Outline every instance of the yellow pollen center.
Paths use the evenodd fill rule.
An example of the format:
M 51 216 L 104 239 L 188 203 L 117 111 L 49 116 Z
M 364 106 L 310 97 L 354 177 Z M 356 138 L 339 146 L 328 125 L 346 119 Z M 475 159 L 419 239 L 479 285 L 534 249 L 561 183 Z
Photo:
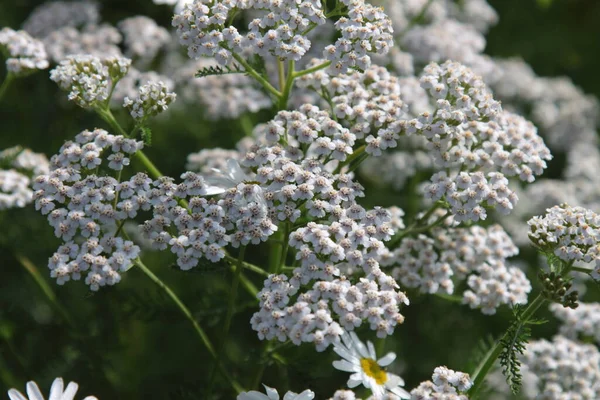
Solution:
M 375 360 L 368 358 L 362 358 L 360 361 L 361 366 L 366 375 L 374 379 L 378 385 L 382 385 L 386 382 L 388 378 L 386 372 L 379 366 Z

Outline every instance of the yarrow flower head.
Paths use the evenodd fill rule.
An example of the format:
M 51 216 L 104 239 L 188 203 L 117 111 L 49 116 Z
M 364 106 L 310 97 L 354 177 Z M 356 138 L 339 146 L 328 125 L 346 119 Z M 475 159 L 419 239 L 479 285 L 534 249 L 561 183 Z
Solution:
M 566 337 L 574 340 L 580 337 L 583 339 L 592 338 L 598 344 L 600 344 L 600 303 L 579 303 L 577 309 L 568 308 L 558 304 L 551 304 L 550 309 L 553 313 L 555 317 L 561 321 L 560 334 Z
M 142 123 L 150 117 L 155 116 L 162 112 L 167 110 L 169 105 L 176 99 L 176 94 L 168 91 L 167 85 L 164 82 L 161 81 L 157 82 L 148 82 L 139 88 L 138 96 L 134 99 L 125 96 L 123 106 L 126 108 L 137 123 Z
M 107 101 L 112 89 L 121 78 L 126 75 L 131 64 L 131 60 L 119 57 L 110 57 L 103 59 L 89 55 L 77 55 L 68 57 L 61 62 L 59 66 L 52 70 L 49 77 L 58 84 L 61 89 L 69 92 L 69 100 L 73 101 L 82 108 L 90 108 L 103 103 Z
M 600 279 L 600 216 L 591 210 L 580 207 L 573 207 L 565 204 L 547 209 L 545 216 L 536 216 L 528 221 L 529 229 L 529 238 L 534 245 L 544 252 L 552 254 L 565 262 L 576 262 L 591 263 L 595 266 L 592 275 L 595 279 Z
M 374 400 L 378 400 L 383 399 L 386 393 L 391 393 L 402 399 L 410 399 L 411 397 L 407 391 L 403 389 L 404 381 L 400 377 L 385 370 L 396 358 L 395 353 L 389 353 L 378 360 L 373 345 L 370 341 L 365 345 L 354 332 L 345 332 L 341 337 L 341 342 L 335 343 L 333 350 L 344 359 L 333 362 L 333 366 L 337 369 L 352 373 L 347 383 L 348 387 L 353 388 L 362 385 L 371 390 Z
M 412 400 L 468 400 L 467 396 L 461 393 L 466 392 L 470 389 L 473 383 L 468 374 L 449 369 L 446 367 L 442 366 L 435 368 L 431 381 L 422 382 L 419 386 L 410 392 Z
M 18 146 L 0 151 L 0 166 L 8 169 L 0 169 L 0 210 L 17 207 L 24 207 L 33 200 L 33 191 L 31 187 L 31 178 L 49 172 L 49 163 L 45 155 L 41 154 L 35 153 L 28 149 L 23 149 Z
M 64 383 L 62 378 L 56 378 L 52 384 L 49 395 L 48 400 L 74 400 L 76 394 L 78 390 L 78 384 L 70 381 L 66 388 L 64 388 Z M 10 400 L 45 400 L 45 398 L 38 386 L 34 381 L 29 381 L 26 386 L 27 396 L 24 395 L 16 389 L 9 389 L 8 394 Z M 82 400 L 98 400 L 95 396 L 87 396 Z
M 263 385 L 265 388 L 266 394 L 256 391 L 243 392 L 238 395 L 236 399 L 239 400 L 279 400 L 280 398 L 278 391 L 276 389 Z M 311 400 L 315 398 L 315 394 L 309 388 L 299 394 L 289 391 L 284 395 L 283 400 Z
M 37 176 L 33 185 L 36 209 L 48 217 L 48 222 L 55 230 L 55 235 L 65 241 L 49 260 L 49 267 L 58 284 L 63 284 L 71 279 L 78 280 L 85 274 L 85 280 L 92 290 L 98 290 L 100 286 L 117 284 L 121 278 L 120 273 L 129 269 L 141 250 L 130 241 L 115 236 L 119 224 L 137 215 L 138 211 L 151 209 L 146 192 L 150 190 L 151 180 L 142 172 L 125 181 L 121 182 L 109 175 L 105 176 L 98 175 L 97 171 L 111 170 L 119 171 L 129 164 L 129 156 L 143 147 L 143 143 L 135 140 L 113 135 L 101 129 L 91 131 L 84 131 L 77 135 L 74 142 L 69 140 L 61 148 L 59 154 L 52 157 L 50 174 Z M 111 153 L 107 158 L 108 163 L 102 158 Z
M 4 54 L 6 58 L 6 66 L 9 73 L 19 76 L 25 75 L 35 71 L 45 69 L 49 67 L 48 57 L 42 42 L 32 37 L 25 31 L 15 31 L 7 27 L 0 30 L 0 53 Z

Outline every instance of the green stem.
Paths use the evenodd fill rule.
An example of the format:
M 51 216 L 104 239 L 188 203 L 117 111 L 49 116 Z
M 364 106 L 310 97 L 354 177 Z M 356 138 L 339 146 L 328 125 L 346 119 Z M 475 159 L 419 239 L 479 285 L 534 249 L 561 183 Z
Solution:
M 333 173 L 334 175 L 340 173 L 341 169 L 345 166 L 349 164 L 364 153 L 366 149 L 366 145 L 363 145 L 359 147 L 350 155 L 347 158 L 344 162 L 340 162 L 338 166 L 336 168 Z
M 276 89 L 252 67 L 242 57 L 235 53 L 232 53 L 235 60 L 239 63 L 245 68 L 246 72 L 259 82 L 264 88 L 272 94 L 279 99 L 281 97 L 281 93 Z
M 283 242 L 284 236 L 283 230 L 280 225 L 278 230 L 270 237 L 274 239 L 270 244 L 271 246 L 269 256 L 269 265 L 268 272 L 271 274 L 277 274 L 279 271 L 281 259 L 283 251 Z
M 241 263 L 242 267 L 248 270 L 256 273 L 262 276 L 267 277 L 269 276 L 269 273 L 261 268 L 257 266 L 244 261 Z M 225 259 L 230 262 L 234 265 L 238 262 L 238 260 L 226 253 L 225 258 Z
M 9 72 L 6 76 L 5 79 L 0 87 L 0 100 L 1 100 L 11 83 L 15 78 L 13 74 Z
M 487 375 L 500 355 L 503 349 L 502 340 L 498 340 L 496 344 L 486 355 L 486 356 L 478 366 L 473 374 L 473 385 L 469 391 L 468 390 L 469 397 L 473 398 L 481 387 Z M 519 330 L 526 324 L 540 307 L 542 305 L 546 302 L 546 298 L 540 293 L 528 306 L 520 317 Z M 506 332 L 502 339 L 506 338 L 509 332 Z
M 222 364 L 207 334 L 200 326 L 193 316 L 191 312 L 183 303 L 175 293 L 158 277 L 138 258 L 135 263 L 140 269 L 143 272 L 169 296 L 192 325 L 201 341 L 213 358 L 222 374 L 236 392 L 239 393 L 243 391 L 243 389 L 239 383 L 231 377 Z
M 325 62 L 310 68 L 308 68 L 304 70 L 294 72 L 293 77 L 296 78 L 309 74 L 313 73 L 320 70 L 324 69 L 330 66 L 332 62 L 331 61 L 327 61 Z
M 161 172 L 144 153 L 140 150 L 138 150 L 134 155 L 134 157 L 142 163 L 148 172 L 150 176 L 154 178 L 155 179 L 157 179 L 163 176 Z
M 295 75 L 295 60 L 289 60 L 288 63 L 287 77 L 284 88 L 282 89 L 282 93 L 279 99 L 278 106 L 279 111 L 287 109 L 287 103 L 294 83 Z
M 277 61 L 278 72 L 279 86 L 279 90 L 283 92 L 285 85 L 285 68 L 283 60 L 282 60 L 278 58 Z
M 588 274 L 588 275 L 593 272 L 593 270 L 586 268 L 574 266 L 571 266 L 570 270 L 582 273 Z

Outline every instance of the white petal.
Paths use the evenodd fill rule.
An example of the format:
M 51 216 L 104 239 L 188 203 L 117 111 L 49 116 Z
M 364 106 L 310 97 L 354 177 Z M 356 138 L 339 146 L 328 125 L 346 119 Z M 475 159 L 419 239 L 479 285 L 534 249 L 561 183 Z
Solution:
M 256 391 L 251 391 L 249 392 L 245 392 L 241 393 L 237 396 L 237 400 L 269 400 L 269 399 L 266 395 Z
M 78 384 L 74 382 L 70 382 L 67 386 L 67 387 L 61 399 L 59 400 L 73 400 L 75 396 L 78 389 Z
M 370 358 L 374 360 L 376 360 L 376 354 L 374 346 L 372 342 L 368 341 L 367 344 L 368 351 L 369 357 Z
M 404 386 L 405 383 L 403 379 L 399 376 L 391 373 L 387 373 L 388 379 L 386 382 L 386 387 L 390 387 L 388 388 L 399 386 Z
M 347 380 L 347 385 L 349 388 L 353 388 L 363 383 L 363 380 L 360 373 L 356 373 L 352 375 L 351 375 L 348 381 Z
M 10 399 L 11 400 L 27 400 L 27 398 L 18 391 L 15 389 L 11 389 L 8 391 L 8 395 Z
M 365 345 L 360 340 L 354 332 L 350 332 L 354 342 L 354 347 L 355 347 L 362 358 L 371 358 L 369 354 Z
M 377 361 L 378 365 L 385 367 L 389 365 L 395 360 L 396 356 L 396 354 L 392 352 L 388 353 L 388 354 Z
M 221 194 L 226 192 L 226 189 L 216 186 L 207 186 L 206 188 L 205 186 L 206 195 L 214 195 Z
M 228 159 L 227 162 L 228 171 L 228 175 L 236 182 L 243 182 L 244 180 L 248 180 L 248 178 L 241 168 L 237 160 L 232 159 Z
M 349 361 L 358 361 L 358 357 L 355 355 L 350 351 L 344 347 L 334 345 L 334 352 L 335 352 L 343 358 Z
M 64 385 L 63 379 L 59 377 L 55 379 L 51 387 L 49 396 L 49 400 L 62 400 Z
M 401 388 L 397 387 L 398 388 L 391 389 L 390 391 L 398 396 L 402 399 L 411 399 L 411 395 L 405 390 Z
M 267 397 L 272 400 L 279 400 L 279 395 L 276 389 L 269 387 L 263 384 L 264 387 L 267 394 Z
M 88 396 L 83 399 L 84 400 L 99 400 L 94 396 Z
M 316 394 L 309 389 L 306 389 L 306 390 L 299 394 L 298 397 L 295 398 L 295 400 L 310 400 L 314 399 L 315 395 Z
M 28 381 L 26 387 L 29 400 L 44 400 L 44 397 L 40 391 L 39 387 L 37 385 L 34 381 Z
M 356 365 L 349 362 L 345 360 L 340 360 L 336 361 L 333 361 L 333 367 L 341 371 L 350 372 L 357 372 L 356 367 Z

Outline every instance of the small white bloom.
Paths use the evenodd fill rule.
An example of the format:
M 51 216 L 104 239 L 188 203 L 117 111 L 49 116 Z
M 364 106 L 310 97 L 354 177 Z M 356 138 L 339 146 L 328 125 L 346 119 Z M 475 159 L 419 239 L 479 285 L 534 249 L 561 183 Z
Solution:
M 55 379 L 51 387 L 48 400 L 74 400 L 78 388 L 78 384 L 74 382 L 70 382 L 65 389 L 63 379 L 59 377 Z M 8 394 L 10 400 L 45 400 L 45 399 L 36 383 L 33 381 L 28 381 L 26 387 L 27 397 L 15 389 L 9 389 Z M 95 396 L 87 396 L 82 400 L 98 400 Z

